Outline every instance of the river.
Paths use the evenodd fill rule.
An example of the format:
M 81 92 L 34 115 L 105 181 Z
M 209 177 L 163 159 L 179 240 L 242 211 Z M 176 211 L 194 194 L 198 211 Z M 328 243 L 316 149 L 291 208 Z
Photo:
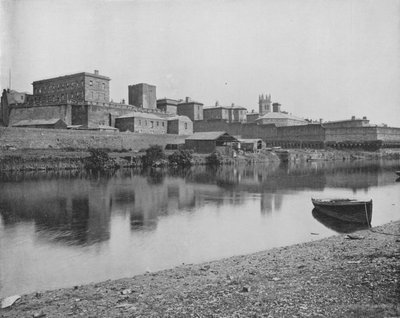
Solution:
M 196 263 L 319 239 L 339 233 L 350 233 L 358 228 L 323 218 L 312 212 L 311 198 L 348 197 L 359 199 L 373 199 L 372 227 L 400 219 L 400 185 L 394 172 L 400 169 L 400 161 L 354 161 L 350 162 L 313 162 L 283 165 L 275 163 L 263 165 L 227 166 L 216 169 L 201 167 L 175 171 L 155 170 L 146 171 L 120 170 L 113 174 L 91 174 L 75 171 L 56 172 L 52 173 L 36 172 L 0 175 L 0 297 L 126 277 L 173 267 L 181 264 Z

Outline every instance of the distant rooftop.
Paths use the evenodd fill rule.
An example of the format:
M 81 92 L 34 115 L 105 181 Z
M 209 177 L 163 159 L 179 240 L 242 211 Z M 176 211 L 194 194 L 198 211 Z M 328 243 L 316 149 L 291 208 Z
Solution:
M 56 79 L 65 79 L 72 78 L 78 76 L 88 76 L 95 77 L 106 80 L 111 80 L 109 77 L 101 75 L 99 73 L 96 69 L 94 73 L 83 72 L 66 75 L 62 76 L 45 79 L 36 81 L 35 81 L 31 84 L 38 83 L 52 81 Z

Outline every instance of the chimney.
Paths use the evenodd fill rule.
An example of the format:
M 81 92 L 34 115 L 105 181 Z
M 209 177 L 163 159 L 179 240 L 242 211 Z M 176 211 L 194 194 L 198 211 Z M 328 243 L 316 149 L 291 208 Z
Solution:
M 353 116 L 352 115 L 351 120 L 355 120 L 356 118 L 357 117 Z
M 273 112 L 281 112 L 281 104 L 277 103 L 274 103 L 272 104 L 273 108 Z
M 231 107 L 234 107 L 236 105 L 233 103 L 232 102 Z
M 219 106 L 219 101 L 216 101 L 215 104 L 215 106 Z
M 321 124 L 323 123 L 323 119 L 321 117 L 319 120 L 320 125 Z
M 185 99 L 186 103 L 190 102 L 190 97 L 186 97 Z
M 124 104 L 125 104 L 125 99 L 122 99 L 121 103 Z
M 98 70 L 94 70 L 94 74 L 97 75 L 99 75 L 99 71 Z
M 367 117 L 365 116 L 363 116 L 363 120 L 367 120 Z

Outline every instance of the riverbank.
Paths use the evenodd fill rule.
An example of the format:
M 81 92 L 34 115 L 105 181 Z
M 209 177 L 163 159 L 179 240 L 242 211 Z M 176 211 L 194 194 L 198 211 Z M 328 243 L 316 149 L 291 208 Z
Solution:
M 141 275 L 129 278 L 26 295 L 11 307 L 1 311 L 1 317 L 197 317 L 390 317 L 400 316 L 400 290 L 399 286 L 400 272 L 400 220 L 369 230 L 360 231 L 349 236 L 339 235 L 316 241 L 269 250 L 249 255 L 233 257 L 221 260 L 196 265 L 188 264 L 173 269 Z
M 348 161 L 355 160 L 400 159 L 400 149 L 382 149 L 378 151 L 371 152 L 355 150 L 311 149 L 279 149 L 275 150 L 264 150 L 257 153 L 239 153 L 235 158 L 227 156 L 223 156 L 223 164 L 233 165 L 236 164 L 246 164 L 263 163 L 284 161 L 293 162 L 320 161 Z M 88 150 L 65 148 L 67 149 L 3 149 L 0 154 L 0 171 L 37 171 L 68 170 L 83 169 L 85 160 L 89 155 Z M 138 161 L 137 159 L 145 153 L 142 151 L 122 150 L 118 151 L 106 150 L 110 157 L 116 160 L 119 165 L 127 168 L 134 167 Z M 206 154 L 193 154 L 193 165 L 202 165 L 206 164 Z M 167 150 L 166 155 L 171 154 L 174 150 Z

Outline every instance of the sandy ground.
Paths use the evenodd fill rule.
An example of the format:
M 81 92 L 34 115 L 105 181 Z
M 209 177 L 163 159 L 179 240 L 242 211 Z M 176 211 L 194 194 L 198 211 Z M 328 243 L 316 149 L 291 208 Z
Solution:
M 173 269 L 112 281 L 108 281 L 70 288 L 26 295 L 11 307 L 0 311 L 1 317 L 400 317 L 400 220 L 370 230 L 366 230 L 351 234 L 351 239 L 344 234 L 316 241 L 269 250 L 249 255 L 232 257 L 227 259 L 195 265 L 187 264 Z

